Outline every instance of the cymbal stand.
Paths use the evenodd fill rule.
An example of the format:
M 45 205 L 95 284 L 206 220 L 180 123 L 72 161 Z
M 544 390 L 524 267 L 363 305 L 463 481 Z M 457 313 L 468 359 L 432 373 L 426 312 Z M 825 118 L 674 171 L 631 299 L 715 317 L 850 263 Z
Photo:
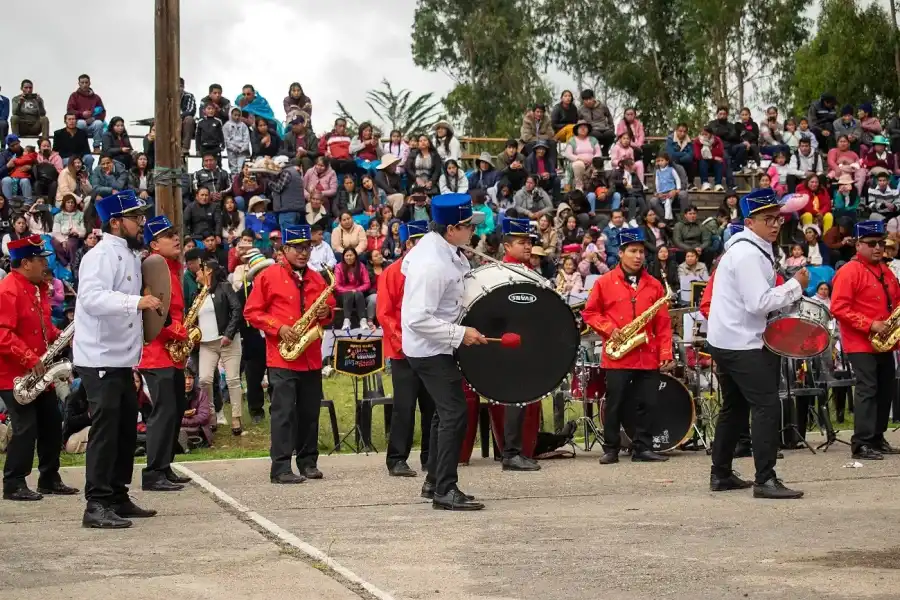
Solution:
M 778 433 L 781 435 L 791 430 L 796 436 L 797 443 L 807 448 L 811 453 L 815 455 L 816 451 L 806 440 L 799 430 L 796 423 L 796 395 L 791 389 L 791 380 L 795 375 L 795 371 L 792 367 L 792 359 L 783 358 L 781 362 L 781 368 L 785 383 L 785 390 L 779 394 L 782 404 L 782 426 Z M 785 406 L 789 415 L 789 421 L 785 421 Z M 799 387 L 796 391 L 800 391 Z
M 701 418 L 705 422 L 709 415 L 708 404 L 703 399 L 703 392 L 702 377 L 704 369 L 699 364 L 700 356 L 696 357 L 696 367 L 688 367 L 687 348 L 692 346 L 696 347 L 693 341 L 679 340 L 675 342 L 678 346 L 677 351 L 684 365 L 684 371 L 685 379 L 689 379 L 689 373 L 694 377 L 689 389 L 692 395 L 699 417 L 692 422 L 693 437 L 682 445 L 682 450 L 698 451 L 704 449 L 708 455 L 712 452 L 707 433 L 698 426 L 698 422 Z M 710 367 L 709 378 L 709 391 L 713 393 L 713 371 Z
M 821 434 L 825 436 L 825 441 L 817 446 L 815 450 L 826 452 L 831 445 L 837 442 L 848 446 L 852 445 L 847 441 L 839 438 L 832 424 L 828 406 L 828 398 L 832 389 L 849 388 L 855 384 L 855 378 L 841 349 L 839 354 L 844 358 L 848 368 L 845 378 L 835 378 L 836 371 L 833 364 L 829 365 L 826 359 L 821 357 L 816 357 L 814 364 L 819 367 L 819 378 L 817 383 L 824 391 L 824 396 L 817 404 L 815 411 L 810 408 Z M 830 366 L 832 373 L 830 380 L 827 374 Z M 831 352 L 831 348 L 826 352 Z
M 590 380 L 590 371 L 587 367 L 591 359 L 589 350 L 581 346 L 578 351 L 583 366 L 579 369 L 577 362 L 573 372 L 573 377 L 578 377 L 581 391 L 581 397 L 569 396 L 582 402 L 583 415 L 575 419 L 576 426 L 582 425 L 584 433 L 583 451 L 588 452 L 598 443 L 603 443 L 602 429 L 598 428 L 595 419 L 599 417 L 599 398 L 597 404 L 598 415 L 588 414 L 592 412 L 591 403 L 588 397 L 588 387 Z M 595 437 L 591 441 L 591 433 Z

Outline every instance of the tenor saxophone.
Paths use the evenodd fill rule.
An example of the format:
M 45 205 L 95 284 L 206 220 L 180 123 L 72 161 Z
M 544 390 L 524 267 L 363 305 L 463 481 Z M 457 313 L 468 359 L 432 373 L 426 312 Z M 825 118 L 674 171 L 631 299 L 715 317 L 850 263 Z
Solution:
M 664 296 L 620 330 L 618 335 L 607 340 L 604 349 L 605 354 L 614 360 L 619 360 L 636 348 L 648 341 L 647 333 L 643 330 L 659 310 L 669 303 L 673 296 L 673 293 L 667 282 L 664 271 L 662 273 L 663 285 L 666 291 Z
M 31 403 L 55 381 L 68 378 L 72 372 L 72 365 L 68 360 L 53 361 L 70 343 L 74 335 L 74 320 L 61 332 L 59 337 L 49 346 L 38 361 L 45 367 L 45 373 L 39 377 L 31 373 L 14 379 L 14 386 L 13 391 L 14 397 L 19 404 L 25 405 Z
M 869 339 L 875 351 L 880 353 L 892 351 L 900 341 L 900 306 L 898 306 L 885 321 L 885 328 L 879 333 L 872 334 Z
M 182 341 L 173 340 L 166 343 L 165 347 L 174 363 L 182 363 L 190 356 L 195 346 L 200 342 L 202 335 L 200 328 L 196 326 L 200 309 L 208 296 L 209 288 L 207 285 L 202 285 L 184 320 L 183 325 L 188 332 L 187 338 Z
M 299 340 L 295 342 L 280 341 L 278 347 L 279 353 L 285 361 L 295 361 L 314 341 L 324 336 L 324 331 L 319 322 L 316 312 L 327 300 L 334 290 L 336 285 L 334 277 L 328 269 L 321 271 L 329 280 L 327 287 L 300 318 L 294 324 L 291 329 L 299 336 Z

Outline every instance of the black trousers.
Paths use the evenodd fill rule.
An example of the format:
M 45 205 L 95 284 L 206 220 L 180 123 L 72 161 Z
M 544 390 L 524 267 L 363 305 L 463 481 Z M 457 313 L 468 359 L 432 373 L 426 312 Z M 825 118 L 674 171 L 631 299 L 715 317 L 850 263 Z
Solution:
M 406 359 L 391 359 L 391 369 L 394 400 L 392 410 L 391 425 L 386 454 L 386 463 L 389 468 L 400 461 L 407 461 L 411 452 L 414 436 L 416 404 L 418 400 L 422 435 L 421 442 L 420 460 L 423 468 L 427 468 L 430 448 L 431 426 L 435 410 L 434 402 L 423 381 L 414 371 Z
M 359 318 L 366 318 L 366 300 L 365 295 L 361 292 L 348 292 L 340 294 L 341 305 L 343 310 L 343 315 L 345 319 L 352 319 L 354 314 Z
M 241 331 L 242 353 L 242 360 L 244 364 L 244 371 L 246 382 L 246 394 L 249 410 L 251 416 L 264 416 L 265 395 L 262 386 L 262 382 L 266 372 L 266 353 L 265 342 L 256 329 L 245 329 Z
M 443 354 L 430 357 L 420 358 L 409 357 L 408 361 L 413 370 L 423 383 L 434 401 L 435 411 L 431 426 L 428 472 L 426 480 L 435 484 L 435 495 L 444 495 L 457 486 L 458 478 L 458 463 L 467 426 L 467 405 L 462 384 L 462 377 L 452 356 Z
M 854 433 L 851 439 L 851 452 L 857 452 L 864 444 L 877 449 L 885 440 L 883 435 L 888 426 L 891 405 L 895 383 L 894 379 L 895 367 L 892 352 L 884 353 L 848 353 L 847 356 L 854 370 L 857 380 L 854 407 Z
M 730 477 L 736 445 L 748 421 L 752 417 L 751 431 L 752 447 L 756 472 L 755 483 L 763 483 L 774 477 L 779 443 L 779 431 L 781 408 L 778 393 L 778 383 L 780 375 L 780 360 L 778 356 L 766 349 L 738 350 L 727 350 L 710 347 L 710 351 L 718 366 L 722 400 L 713 442 L 712 463 L 712 474 L 721 477 Z
M 511 405 L 505 407 L 504 422 L 504 435 L 503 458 L 512 458 L 521 454 L 523 442 L 523 427 L 525 419 L 525 408 Z
M 270 425 L 271 431 L 270 454 L 272 463 L 270 473 L 272 477 L 291 472 L 291 457 L 296 451 L 296 463 L 299 469 L 317 466 L 318 456 L 318 433 L 320 408 L 323 396 L 321 370 L 301 371 L 278 368 L 269 368 L 270 400 Z
M 603 447 L 606 452 L 617 451 L 620 447 L 620 433 L 626 400 L 634 403 L 635 417 L 635 433 L 632 445 L 634 453 L 652 449 L 652 440 L 648 427 L 649 410 L 655 403 L 659 388 L 660 378 L 658 371 L 631 369 L 606 369 L 607 388 L 603 432 L 604 440 Z
M 36 444 L 39 464 L 38 487 L 49 486 L 60 481 L 59 471 L 60 465 L 60 452 L 62 444 L 62 420 L 55 391 L 51 389 L 41 393 L 31 404 L 21 405 L 15 400 L 12 390 L 0 390 L 0 396 L 7 408 L 11 421 L 12 437 L 7 448 L 7 455 L 3 470 L 3 492 L 12 492 L 26 485 L 26 477 L 31 473 Z
M 92 422 L 86 453 L 86 473 L 85 500 L 108 506 L 119 504 L 128 500 L 128 487 L 132 478 L 137 431 L 138 401 L 131 368 L 102 368 L 76 367 L 81 377 L 87 396 Z
M 171 463 L 174 458 L 176 444 L 180 429 L 181 421 L 187 406 L 184 371 L 173 367 L 158 369 L 148 369 L 140 371 L 147 383 L 151 398 L 152 410 L 146 425 L 146 451 L 147 463 L 142 472 L 142 482 L 146 484 L 165 479 L 167 473 L 171 468 Z

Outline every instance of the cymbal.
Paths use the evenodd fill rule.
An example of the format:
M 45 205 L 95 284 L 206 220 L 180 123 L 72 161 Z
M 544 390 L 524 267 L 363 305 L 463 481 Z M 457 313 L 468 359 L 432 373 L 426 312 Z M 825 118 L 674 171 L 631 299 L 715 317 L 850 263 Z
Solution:
M 168 266 L 163 256 L 152 254 L 143 260 L 141 267 L 142 275 L 142 290 L 144 295 L 153 295 L 160 299 L 162 303 L 159 309 L 155 310 L 146 309 L 142 311 L 144 342 L 148 343 L 154 340 L 164 328 L 172 298 L 171 287 L 171 278 Z

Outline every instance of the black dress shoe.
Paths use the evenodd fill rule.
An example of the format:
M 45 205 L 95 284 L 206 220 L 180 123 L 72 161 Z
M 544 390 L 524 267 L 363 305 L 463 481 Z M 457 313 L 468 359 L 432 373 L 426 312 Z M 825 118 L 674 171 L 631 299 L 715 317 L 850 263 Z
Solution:
M 306 481 L 306 477 L 302 475 L 298 475 L 292 472 L 282 473 L 270 478 L 271 483 L 276 484 L 299 484 Z
M 410 468 L 410 466 L 404 461 L 399 461 L 390 467 L 389 468 L 389 475 L 397 477 L 417 477 L 417 472 Z
M 883 454 L 888 454 L 893 455 L 900 454 L 900 449 L 892 447 L 887 441 L 883 441 L 875 447 L 877 451 Z
M 3 499 L 14 501 L 38 501 L 43 498 L 42 494 L 32 490 L 24 485 L 16 489 L 3 492 Z
M 421 491 L 421 497 L 425 498 L 430 500 L 434 498 L 435 487 L 435 483 L 426 480 L 423 485 Z M 455 489 L 461 493 L 469 500 L 475 500 L 475 496 L 466 494 L 460 490 L 457 486 Z
M 131 527 L 133 523 L 129 520 L 123 518 L 110 509 L 96 503 L 89 503 L 85 510 L 83 515 L 82 526 L 86 528 L 111 529 L 122 529 Z
M 437 510 L 464 511 L 471 511 L 480 510 L 485 507 L 482 503 L 471 500 L 469 500 L 467 496 L 457 489 L 453 488 L 446 495 L 435 495 L 432 502 L 433 508 Z
M 867 445 L 863 445 L 857 451 L 852 454 L 852 458 L 860 460 L 883 460 L 883 455 L 879 452 L 875 450 L 871 447 Z
M 800 498 L 805 494 L 801 491 L 786 488 L 780 479 L 773 477 L 762 484 L 754 484 L 754 490 L 753 492 L 754 498 L 775 499 L 796 499 Z
M 65 485 L 62 481 L 58 481 L 48 484 L 44 484 L 38 483 L 38 492 L 45 495 L 75 495 L 79 493 L 79 489 Z
M 536 462 L 527 460 L 522 455 L 517 455 L 507 458 L 503 458 L 502 463 L 502 470 L 507 471 L 538 471 L 541 467 Z
M 264 415 L 258 414 L 254 414 L 251 416 L 251 420 L 254 425 L 257 425 L 263 422 L 264 418 Z
M 325 478 L 323 474 L 317 467 L 313 466 L 311 467 L 305 467 L 300 469 L 303 475 L 308 479 L 321 479 Z
M 643 450 L 638 452 L 634 452 L 632 455 L 632 462 L 664 462 L 669 460 L 669 457 L 656 453 L 650 450 Z
M 176 474 L 171 468 L 165 472 L 165 477 L 169 482 L 177 484 L 186 484 L 192 481 L 190 477 L 182 476 Z
M 619 450 L 612 450 L 604 453 L 599 459 L 599 463 L 605 465 L 619 463 Z
M 130 519 L 135 518 L 150 518 L 157 515 L 157 511 L 152 509 L 145 509 L 138 506 L 129 498 L 124 502 L 112 505 L 110 508 L 118 517 Z
M 714 475 L 710 475 L 710 490 L 714 492 L 734 490 L 743 489 L 747 489 L 754 486 L 752 482 L 740 479 L 733 471 L 728 477 L 721 477 Z
M 142 483 L 142 490 L 148 492 L 162 492 L 179 491 L 183 489 L 185 485 L 174 483 L 163 477 L 163 478 Z

